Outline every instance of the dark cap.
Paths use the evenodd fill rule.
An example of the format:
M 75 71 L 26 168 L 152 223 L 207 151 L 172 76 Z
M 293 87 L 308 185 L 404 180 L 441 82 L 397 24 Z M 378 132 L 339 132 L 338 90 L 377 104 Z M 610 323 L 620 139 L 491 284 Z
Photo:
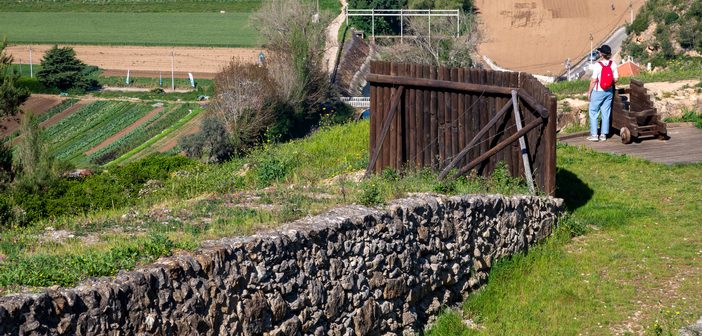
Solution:
M 596 50 L 606 55 L 611 55 L 611 50 L 610 46 L 606 45 L 602 45 L 602 46 Z

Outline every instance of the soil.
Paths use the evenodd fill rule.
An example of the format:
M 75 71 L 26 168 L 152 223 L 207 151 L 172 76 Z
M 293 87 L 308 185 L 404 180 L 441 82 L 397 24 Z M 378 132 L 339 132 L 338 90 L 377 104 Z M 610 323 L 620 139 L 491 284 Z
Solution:
M 106 69 L 108 73 L 125 76 L 127 70 L 131 70 L 131 77 L 158 77 L 159 70 L 166 76 L 170 76 L 171 69 L 172 51 L 174 55 L 174 69 L 181 76 L 187 76 L 188 71 L 202 75 L 207 73 L 211 77 L 218 72 L 234 58 L 238 58 L 245 62 L 255 63 L 261 50 L 249 48 L 220 48 L 198 47 L 158 47 L 136 46 L 104 46 L 70 45 L 76 52 L 77 57 L 87 64 L 97 66 L 102 69 Z M 21 59 L 25 61 L 29 59 L 29 45 L 12 45 L 5 50 L 17 60 Z M 39 63 L 45 53 L 53 45 L 31 45 L 34 63 Z M 143 76 L 140 72 L 145 72 Z
M 165 109 L 162 107 L 158 107 L 151 111 L 147 114 L 126 128 L 115 134 L 111 136 L 96 146 L 92 148 L 84 153 L 85 155 L 89 155 L 100 150 L 105 147 L 117 140 L 128 134 L 136 128 L 143 124 L 159 113 Z
M 55 115 L 49 119 L 41 123 L 40 126 L 47 128 L 55 124 L 67 116 L 73 113 L 82 107 L 89 103 L 86 101 L 82 100 L 65 110 Z
M 25 103 L 20 106 L 20 112 L 16 116 L 0 118 L 0 138 L 3 138 L 8 135 L 13 133 L 15 130 L 19 129 L 20 122 L 23 114 L 28 111 L 32 111 L 37 116 L 42 114 L 48 111 L 52 108 L 60 104 L 65 98 L 53 95 L 33 94 Z
M 593 46 L 604 40 L 610 33 L 630 20 L 629 1 L 619 0 L 557 0 L 509 1 L 477 0 L 476 5 L 483 34 L 483 40 L 478 49 L 480 54 L 488 56 L 498 65 L 513 70 L 545 75 L 553 75 L 562 72 L 565 60 L 569 58 L 573 60 L 582 58 L 590 48 L 590 33 L 593 38 Z M 645 0 L 632 0 L 634 14 L 643 6 Z

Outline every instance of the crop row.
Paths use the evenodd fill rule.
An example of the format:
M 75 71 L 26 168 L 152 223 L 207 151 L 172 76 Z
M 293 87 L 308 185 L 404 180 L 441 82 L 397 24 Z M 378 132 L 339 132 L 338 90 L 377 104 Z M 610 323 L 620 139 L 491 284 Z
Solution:
M 38 116 L 38 120 L 40 123 L 45 121 L 49 119 L 55 115 L 69 108 L 78 102 L 78 99 L 72 98 L 70 98 L 65 100 L 58 105 L 54 107 L 42 114 Z
M 147 122 L 141 125 L 128 134 L 89 156 L 89 160 L 94 163 L 100 164 L 104 164 L 111 161 L 147 141 L 151 138 L 174 124 L 189 113 L 196 106 L 189 104 L 183 104 L 185 105 L 169 106 L 160 113 L 152 118 Z
M 122 113 L 114 115 L 114 117 L 95 127 L 92 132 L 88 132 L 75 140 L 72 144 L 64 146 L 61 150 L 57 152 L 57 157 L 68 159 L 73 161 L 82 156 L 84 152 L 90 149 L 110 137 L 126 128 L 148 113 L 152 108 L 146 105 L 134 105 Z
M 58 159 L 75 160 L 84 152 L 130 125 L 150 111 L 151 107 L 147 105 L 137 104 L 126 102 L 97 102 L 81 110 L 64 123 L 64 128 L 51 137 L 54 142 L 52 150 Z

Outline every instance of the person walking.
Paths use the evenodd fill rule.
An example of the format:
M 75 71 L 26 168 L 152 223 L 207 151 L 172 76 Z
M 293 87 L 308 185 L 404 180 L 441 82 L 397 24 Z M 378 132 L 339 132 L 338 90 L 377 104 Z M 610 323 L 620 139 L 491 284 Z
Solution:
M 597 49 L 598 55 L 601 60 L 593 66 L 593 72 L 588 90 L 589 110 L 590 135 L 586 140 L 595 141 L 606 141 L 610 126 L 610 118 L 614 93 L 614 85 L 618 79 L 617 64 L 611 60 L 611 48 L 607 45 L 603 45 Z M 598 137 L 598 114 L 601 120 L 600 133 Z

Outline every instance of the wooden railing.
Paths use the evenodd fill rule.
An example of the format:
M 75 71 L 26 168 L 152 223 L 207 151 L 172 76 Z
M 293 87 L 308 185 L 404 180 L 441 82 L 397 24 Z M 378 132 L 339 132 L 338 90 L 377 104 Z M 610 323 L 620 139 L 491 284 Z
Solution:
M 367 173 L 379 172 L 386 168 L 397 169 L 430 167 L 440 172 L 440 179 L 468 174 L 473 170 L 482 175 L 490 175 L 500 162 L 504 162 L 513 176 L 522 176 L 533 180 L 535 187 L 548 194 L 555 193 L 556 155 L 556 98 L 531 75 L 522 73 L 490 71 L 471 68 L 448 68 L 425 65 L 373 62 L 368 80 L 371 86 L 370 160 Z

